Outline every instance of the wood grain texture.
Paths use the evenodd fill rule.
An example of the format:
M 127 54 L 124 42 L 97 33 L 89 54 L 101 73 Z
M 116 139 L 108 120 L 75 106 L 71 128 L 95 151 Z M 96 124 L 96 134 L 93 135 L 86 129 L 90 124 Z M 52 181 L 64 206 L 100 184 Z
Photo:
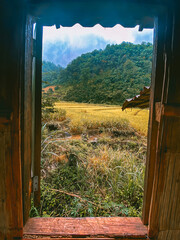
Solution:
M 22 236 L 22 219 L 20 213 L 22 203 L 20 198 L 21 196 L 20 194 L 18 195 L 21 185 L 17 186 L 19 183 L 13 179 L 19 180 L 19 176 L 16 176 L 18 173 L 16 166 L 12 164 L 13 157 L 16 155 L 9 149 L 12 149 L 14 144 L 12 138 L 12 134 L 15 140 L 17 140 L 17 133 L 12 133 L 12 129 L 11 123 L 5 124 L 0 123 L 0 184 L 0 213 L 1 211 L 0 218 L 0 239 L 12 239 L 12 237 L 18 237 Z M 14 202 L 18 202 L 15 206 Z M 18 212 L 15 212 L 17 208 Z M 14 186 L 15 182 L 17 185 Z M 16 170 L 16 173 L 13 172 Z
M 58 238 L 53 238 L 55 237 L 51 238 L 42 238 L 44 237 L 40 238 L 33 238 L 35 237 L 29 238 L 31 237 L 27 238 L 25 237 L 21 240 L 30 240 L 34 239 L 39 240 L 82 240 L 82 238 L 75 238 L 77 237 L 73 238 L 75 237 L 71 238 L 60 238 L 62 237 Z M 119 238 L 95 238 L 91 237 L 93 238 L 84 238 L 87 240 L 116 240 L 120 239 L 127 240 L 136 240 L 137 238 L 124 238 L 125 237 Z M 138 238 L 138 239 L 138 240 L 142 240 L 146 239 L 146 240 L 149 238 Z M 170 240 L 169 238 L 168 240 Z
M 24 234 L 27 235 L 50 236 L 73 237 L 89 237 L 87 236 L 94 237 L 107 237 L 114 238 L 114 237 L 133 238 L 137 239 L 140 238 L 145 239 L 147 235 L 147 228 L 144 226 L 139 218 L 129 218 L 113 217 L 109 218 L 103 217 L 90 218 L 33 218 L 29 219 L 24 229 Z
M 154 36 L 154 48 L 153 53 L 152 76 L 151 82 L 150 105 L 149 122 L 148 129 L 147 148 L 146 167 L 145 176 L 143 205 L 142 218 L 143 223 L 147 225 L 148 223 L 152 193 L 154 174 L 155 165 L 156 151 L 157 133 L 158 129 L 158 123 L 156 120 L 156 114 L 155 103 L 161 101 L 164 70 L 163 44 L 164 40 L 164 31 L 165 27 L 163 24 L 165 20 L 164 16 L 155 19 Z
M 179 240 L 180 238 L 180 230 L 167 230 L 165 231 L 160 231 L 156 239 L 157 240 Z
M 0 48 L 2 63 L 0 67 L 0 80 L 1 84 L 0 91 L 0 109 L 4 109 L 5 113 L 10 111 L 11 115 L 10 119 L 6 114 L 6 123 L 0 123 L 0 166 L 0 212 L 0 239 L 5 240 L 3 239 L 13 240 L 22 237 L 23 228 L 22 209 L 22 190 L 21 167 L 21 137 L 20 128 L 21 120 L 20 116 L 21 110 L 21 82 L 24 76 L 24 67 L 23 63 L 24 49 L 24 13 L 20 11 L 20 7 L 23 1 L 12 1 L 9 0 L 1 2 L 1 19 L 0 23 L 2 32 L 0 40 Z
M 170 117 L 179 117 L 180 119 L 180 106 L 172 105 L 170 105 L 164 104 L 163 108 L 163 112 L 161 113 L 165 116 Z
M 38 176 L 38 191 L 34 191 L 34 204 L 37 208 L 40 204 L 40 172 L 41 152 L 41 105 L 42 85 L 42 27 L 37 21 L 36 26 L 36 60 L 35 65 L 36 63 L 35 74 L 35 126 L 34 155 L 34 176 Z
M 25 77 L 23 87 L 22 85 L 23 105 L 22 103 L 23 114 L 21 114 L 22 120 L 22 132 L 21 130 L 22 141 L 21 145 L 22 149 L 21 153 L 22 155 L 22 172 L 23 194 L 23 220 L 24 224 L 26 223 L 29 217 L 29 214 L 31 202 L 31 172 L 32 150 L 32 35 L 33 19 L 31 16 L 27 16 L 26 21 L 26 28 L 25 33 L 26 37 L 25 48 Z
M 180 160 L 179 162 L 180 154 L 180 119 L 176 116 L 172 116 L 172 110 L 171 114 L 167 114 L 168 110 L 164 115 L 166 106 L 179 106 L 180 102 L 180 83 L 179 78 L 180 70 L 179 66 L 180 62 L 180 48 L 178 43 L 180 40 L 180 31 L 178 27 L 180 20 L 179 16 L 169 13 L 168 20 L 166 26 L 166 38 L 164 52 L 164 71 L 163 92 L 161 100 L 161 105 L 164 105 L 164 109 L 161 113 L 158 130 L 156 150 L 156 160 L 154 177 L 153 190 L 149 219 L 148 233 L 150 237 L 156 237 L 158 240 L 171 239 L 175 240 L 180 229 L 180 217 L 179 213 L 180 207 L 179 208 L 180 198 Z M 175 85 L 177 89 L 173 89 Z
M 46 238 L 48 237 L 44 238 L 45 237 L 40 238 L 36 238 L 32 235 L 33 236 L 27 236 L 29 237 L 24 236 L 23 239 L 24 240 L 30 240 L 34 239 L 39 240 L 37 239 L 46 240 L 53 240 L 51 239 L 56 240 L 72 240 L 73 239 L 78 240 L 82 240 L 82 238 L 67 238 L 69 237 L 65 238 L 56 238 L 52 237 L 54 238 L 48 238 L 50 237 Z M 114 240 L 114 238 L 84 238 L 87 240 Z M 126 238 L 125 240 L 127 240 Z
M 5 148 L 5 146 L 9 147 L 11 146 L 10 135 L 10 126 L 2 125 L 4 124 L 0 123 L 0 180 L 1 184 L 0 191 L 0 208 L 1 212 L 0 217 L 0 239 L 4 239 L 3 238 L 5 235 L 7 222 L 6 211 L 6 188 L 5 179 L 4 177 L 6 169 L 5 164 L 6 158 L 8 157 Z
M 160 218 L 160 231 L 164 231 L 169 229 L 174 230 L 176 230 L 180 228 L 180 187 L 179 183 L 180 181 L 180 153 L 167 153 L 165 156 L 165 160 L 166 160 L 168 164 L 168 168 L 167 168 L 165 181 L 164 183 L 165 187 L 160 204 L 161 217 Z M 164 206 L 169 206 L 165 208 L 164 207 Z
M 156 120 L 159 124 L 161 117 L 161 115 L 168 117 L 173 117 L 180 118 L 180 106 L 172 105 L 165 104 L 161 104 L 161 102 L 156 102 L 155 105 L 156 116 Z

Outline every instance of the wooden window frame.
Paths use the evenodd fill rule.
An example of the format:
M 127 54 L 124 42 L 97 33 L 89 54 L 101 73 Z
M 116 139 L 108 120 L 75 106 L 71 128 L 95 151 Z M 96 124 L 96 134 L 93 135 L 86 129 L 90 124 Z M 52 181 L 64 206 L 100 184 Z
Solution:
M 148 135 L 148 142 L 146 163 L 145 182 L 143 203 L 142 222 L 139 226 L 145 225 L 149 225 L 149 216 L 150 212 L 151 202 L 153 187 L 154 176 L 156 153 L 156 146 L 158 127 L 158 123 L 156 120 L 156 110 L 155 103 L 161 101 L 163 79 L 164 69 L 159 67 L 159 66 L 163 65 L 163 51 L 161 42 L 165 40 L 161 38 L 165 35 L 163 35 L 164 27 L 164 17 L 160 17 L 155 19 L 154 34 L 154 47 L 153 54 L 152 77 L 151 85 L 150 106 L 149 120 Z M 35 150 L 34 155 L 36 159 L 36 166 L 37 170 L 35 174 L 39 176 L 38 185 L 40 189 L 40 161 L 41 157 L 40 153 L 41 127 L 41 117 L 40 113 L 41 105 L 41 80 L 36 81 L 36 93 L 35 97 L 36 101 L 35 128 L 36 129 Z M 42 50 L 42 27 L 43 27 L 40 23 L 38 26 L 38 41 L 36 49 L 37 49 L 37 57 L 36 66 L 38 70 L 36 73 L 36 78 L 41 79 Z M 34 200 L 36 207 L 40 202 L 40 190 L 35 195 Z M 38 223 L 39 219 L 34 219 L 25 226 L 25 233 L 27 229 L 33 223 Z M 24 224 L 28 219 L 27 212 L 26 210 Z M 136 225 L 136 220 L 140 221 L 136 219 L 134 222 L 134 228 Z M 26 197 L 22 200 L 26 201 Z

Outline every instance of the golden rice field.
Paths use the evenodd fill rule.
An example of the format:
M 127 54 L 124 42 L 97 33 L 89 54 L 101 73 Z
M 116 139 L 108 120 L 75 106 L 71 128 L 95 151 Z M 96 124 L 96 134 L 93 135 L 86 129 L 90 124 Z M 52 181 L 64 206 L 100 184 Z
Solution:
M 122 111 L 121 107 L 116 105 L 111 105 L 89 104 L 85 103 L 67 102 L 58 102 L 54 105 L 58 109 L 65 109 L 68 117 L 71 119 L 71 125 L 77 128 L 78 126 L 79 128 L 83 127 L 84 123 L 91 125 L 90 127 L 92 128 L 101 123 L 107 123 L 109 122 L 117 124 L 120 120 L 122 123 L 122 119 L 127 119 L 132 127 L 136 129 L 139 133 L 145 136 L 147 135 L 148 124 L 149 114 L 149 110 L 145 109 L 143 110 L 135 108 L 136 109 L 129 109 Z

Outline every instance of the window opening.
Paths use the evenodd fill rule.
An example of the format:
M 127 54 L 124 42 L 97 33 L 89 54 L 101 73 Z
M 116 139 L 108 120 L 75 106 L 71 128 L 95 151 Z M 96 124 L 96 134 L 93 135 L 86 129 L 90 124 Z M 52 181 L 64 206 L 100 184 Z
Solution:
M 97 25 L 92 28 L 84 28 L 78 24 L 70 28 L 60 27 L 59 31 L 53 27 L 44 27 L 43 32 L 42 92 L 42 126 L 41 159 L 41 204 L 39 209 L 31 208 L 30 216 L 59 217 L 137 216 L 141 215 L 143 193 L 148 121 L 149 113 L 148 109 L 132 108 L 122 111 L 122 106 L 126 99 L 135 97 L 145 86 L 150 87 L 153 48 L 152 43 L 152 30 L 146 30 L 138 33 L 138 27 L 131 29 L 126 29 L 117 24 L 114 28 L 107 28 Z

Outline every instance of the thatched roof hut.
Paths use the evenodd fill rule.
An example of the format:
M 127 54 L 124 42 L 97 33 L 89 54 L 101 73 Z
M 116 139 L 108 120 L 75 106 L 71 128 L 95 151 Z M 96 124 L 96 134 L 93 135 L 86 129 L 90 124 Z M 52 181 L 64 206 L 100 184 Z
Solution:
M 123 105 L 122 107 L 122 111 L 123 110 L 127 108 L 148 108 L 149 106 L 150 92 L 150 88 L 149 86 L 145 86 L 142 91 L 141 91 L 139 95 L 137 95 L 134 97 L 130 99 L 126 99 L 126 100 Z

